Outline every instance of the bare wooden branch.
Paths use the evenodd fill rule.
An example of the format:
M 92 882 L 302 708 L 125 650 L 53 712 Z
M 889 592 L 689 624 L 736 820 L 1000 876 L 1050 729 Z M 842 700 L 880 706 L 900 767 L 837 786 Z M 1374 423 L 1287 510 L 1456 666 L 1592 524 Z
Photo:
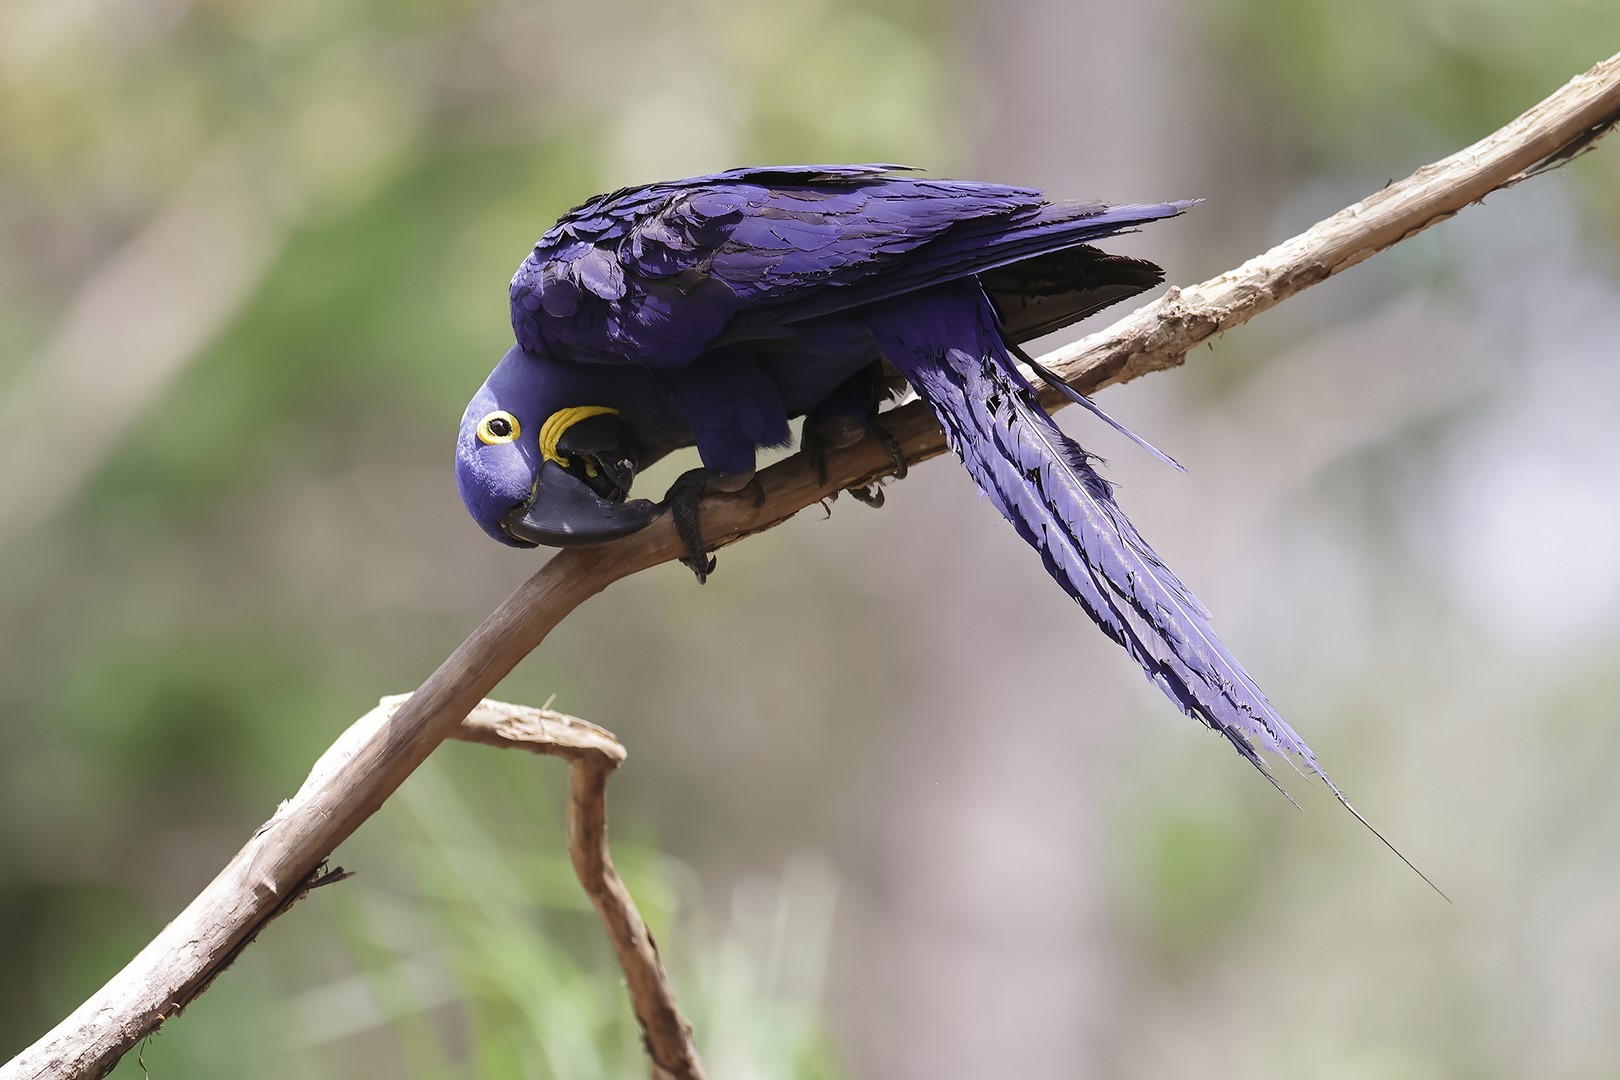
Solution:
M 626 760 L 627 752 L 611 732 L 587 721 L 546 708 L 537 708 L 485 699 L 461 723 L 452 736 L 456 740 L 562 758 L 570 762 L 585 760 L 615 768 Z M 410 698 L 410 693 L 382 698 L 378 706 L 392 714 Z
M 643 1030 L 654 1080 L 704 1080 L 705 1074 L 692 1039 L 692 1029 L 680 1010 L 654 942 L 628 890 L 614 868 L 609 849 L 606 816 L 606 781 L 627 754 L 610 732 L 567 714 L 485 699 L 453 734 L 459 740 L 561 757 L 569 762 L 567 821 L 568 847 L 577 878 L 599 912 L 624 974 L 633 1010 Z M 409 695 L 384 698 L 379 707 L 390 712 L 401 706 Z
M 261 827 L 217 878 L 125 968 L 58 1026 L 0 1070 L 0 1079 L 104 1076 L 123 1053 L 194 997 L 226 958 L 263 925 L 326 857 L 372 813 L 503 677 L 579 604 L 620 578 L 678 557 L 680 544 L 668 519 L 614 544 L 561 551 L 498 607 L 392 717 L 347 749 Z M 1232 327 L 1589 144 L 1620 118 L 1620 59 L 1618 54 L 1576 78 L 1510 124 L 1463 151 L 1418 170 L 1227 273 L 1169 294 L 1043 361 L 1086 391 L 1180 364 L 1194 346 Z M 888 453 L 867 440 L 830 456 L 828 484 L 799 456 L 761 473 L 766 500 L 756 507 L 748 496 L 717 496 L 704 504 L 705 535 L 717 547 L 774 526 L 845 487 L 875 482 L 894 471 Z M 925 410 L 915 403 L 888 414 L 888 426 L 901 440 L 908 463 L 924 460 L 944 450 L 943 434 Z M 1063 400 L 1055 392 L 1042 397 L 1049 408 L 1061 407 Z
M 612 863 L 607 842 L 606 786 L 612 767 L 599 759 L 577 759 L 571 763 L 569 775 L 568 820 L 569 848 L 575 872 L 601 916 L 625 976 L 636 1014 L 643 1029 L 655 1080 L 704 1080 L 705 1074 L 692 1039 L 692 1028 L 680 1011 L 667 980 L 656 945 Z

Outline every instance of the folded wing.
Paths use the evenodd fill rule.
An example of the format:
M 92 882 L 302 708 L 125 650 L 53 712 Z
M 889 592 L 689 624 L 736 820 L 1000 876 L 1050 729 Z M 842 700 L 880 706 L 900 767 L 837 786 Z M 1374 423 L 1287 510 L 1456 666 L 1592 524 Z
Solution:
M 1070 249 L 1185 210 L 1189 202 L 1109 207 L 1101 203 L 1048 203 L 1034 189 L 898 175 L 891 166 L 804 166 L 766 170 L 742 170 L 611 193 L 573 210 L 541 239 L 513 278 L 510 295 L 514 330 L 522 347 L 588 362 L 680 367 L 717 344 L 784 334 L 795 324 Z

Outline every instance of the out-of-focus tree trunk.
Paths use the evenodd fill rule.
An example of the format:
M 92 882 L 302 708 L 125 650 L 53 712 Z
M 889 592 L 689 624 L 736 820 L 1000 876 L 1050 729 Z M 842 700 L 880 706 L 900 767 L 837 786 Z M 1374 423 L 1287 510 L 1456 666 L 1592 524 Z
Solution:
M 1108 1026 L 1119 973 L 1103 927 L 1100 856 L 1112 760 L 1127 744 L 1115 735 L 1132 711 L 1124 682 L 1135 675 L 1113 650 L 1099 645 L 1082 614 L 1053 591 L 1038 565 L 986 504 L 966 508 L 967 480 L 943 468 L 907 482 L 906 501 L 925 495 L 951 542 L 932 551 L 934 614 L 914 625 L 933 628 L 926 644 L 928 687 L 908 717 L 904 745 L 920 749 L 895 776 L 884 855 L 890 924 L 905 929 L 883 943 L 890 980 L 884 1013 L 902 1029 L 881 1040 L 870 1074 L 890 1077 L 1107 1075 L 1111 1056 Z M 961 11 L 961 52 L 983 92 L 974 161 L 962 173 L 1039 186 L 1054 194 L 1126 200 L 1177 196 L 1164 165 L 1162 101 L 1175 98 L 1178 70 L 1173 63 L 1145 72 L 1138 65 L 1177 32 L 1162 3 L 1111 4 L 1094 0 L 1026 0 L 1010 4 L 971 3 Z M 1153 234 L 1152 256 L 1174 267 L 1175 228 Z M 988 746 L 981 734 L 988 716 L 1006 738 Z M 1034 673 L 1064 672 L 1062 692 Z

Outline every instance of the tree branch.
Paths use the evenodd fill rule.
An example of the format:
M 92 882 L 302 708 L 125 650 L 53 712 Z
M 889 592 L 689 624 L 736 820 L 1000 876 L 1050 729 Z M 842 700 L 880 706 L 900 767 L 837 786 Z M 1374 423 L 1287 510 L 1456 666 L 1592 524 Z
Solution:
M 577 759 L 571 764 L 569 776 L 568 827 L 570 855 L 578 878 L 598 910 L 627 979 L 628 990 L 652 1060 L 654 1080 L 704 1080 L 705 1075 L 692 1040 L 692 1029 L 679 1009 L 662 966 L 656 946 L 624 884 L 613 867 L 607 844 L 605 785 L 613 767 L 598 760 Z
M 611 859 L 607 837 L 606 788 L 608 777 L 625 760 L 626 752 L 609 731 L 565 714 L 485 699 L 453 734 L 456 739 L 564 758 L 569 764 L 567 815 L 568 847 L 576 875 L 597 909 L 626 978 L 628 991 L 653 1067 L 653 1080 L 706 1080 L 692 1038 L 692 1030 L 678 1006 L 654 942 Z M 409 694 L 383 699 L 378 709 L 390 714 L 409 700 Z
M 617 580 L 683 553 L 668 518 L 616 544 L 561 551 L 493 612 L 398 711 L 362 738 L 340 740 L 293 799 L 286 801 L 191 904 L 118 974 L 62 1023 L 0 1070 L 0 1078 L 105 1076 L 122 1054 L 198 993 L 218 967 L 309 881 L 312 873 L 470 713 L 484 695 L 578 605 Z M 1542 168 L 1580 152 L 1620 119 L 1620 55 L 1577 77 L 1510 124 L 1472 146 L 1380 190 L 1241 266 L 1206 282 L 1170 292 L 1111 326 L 1044 359 L 1086 392 L 1180 364 L 1191 348 Z M 815 468 L 798 455 L 760 473 L 766 499 L 757 508 L 747 496 L 716 497 L 704 506 L 705 536 L 718 547 L 772 527 L 845 487 L 872 483 L 894 471 L 887 452 L 867 440 L 829 457 L 829 483 L 819 484 Z M 944 450 L 943 433 L 919 403 L 888 413 L 886 421 L 912 464 Z M 1063 400 L 1053 391 L 1042 396 L 1048 408 L 1062 407 Z

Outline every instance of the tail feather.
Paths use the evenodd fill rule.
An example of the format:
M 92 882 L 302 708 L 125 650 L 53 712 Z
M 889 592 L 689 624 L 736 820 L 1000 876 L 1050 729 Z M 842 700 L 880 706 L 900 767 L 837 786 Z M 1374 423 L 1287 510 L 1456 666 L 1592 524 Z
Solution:
M 866 320 L 885 357 L 905 376 L 938 417 L 952 447 L 987 497 L 1040 555 L 1049 574 L 1114 641 L 1119 642 L 1178 708 L 1223 736 L 1237 752 L 1287 797 L 1261 756 L 1262 750 L 1297 760 L 1326 784 L 1339 802 L 1423 879 L 1429 881 L 1359 814 L 1213 630 L 1208 610 L 1151 549 L 1115 501 L 1111 484 L 1094 468 L 1091 456 L 1061 432 L 1040 405 L 1000 338 L 994 310 L 983 293 L 973 285 L 950 285 L 907 297 L 874 310 Z
M 1181 463 L 1152 444 L 1108 413 L 1088 397 L 1067 383 L 1063 378 L 1031 356 L 1016 344 L 1008 344 L 1009 351 L 1034 371 L 1039 378 L 1059 391 L 1072 402 L 1079 405 L 1156 458 L 1185 474 L 1187 470 Z
M 954 449 L 992 502 L 1041 555 L 1049 573 L 1113 639 L 1120 643 L 1180 708 L 1227 737 L 1246 759 L 1266 771 L 1253 746 L 1297 757 L 1313 772 L 1322 774 L 1310 749 L 1277 713 L 1210 627 L 1208 610 L 1157 556 L 1116 504 L 1110 483 L 1097 472 L 1088 453 L 1066 437 L 1043 411 L 999 339 L 991 313 L 976 289 L 947 289 L 905 305 L 908 318 L 878 317 L 872 321 L 883 351 L 943 420 Z

